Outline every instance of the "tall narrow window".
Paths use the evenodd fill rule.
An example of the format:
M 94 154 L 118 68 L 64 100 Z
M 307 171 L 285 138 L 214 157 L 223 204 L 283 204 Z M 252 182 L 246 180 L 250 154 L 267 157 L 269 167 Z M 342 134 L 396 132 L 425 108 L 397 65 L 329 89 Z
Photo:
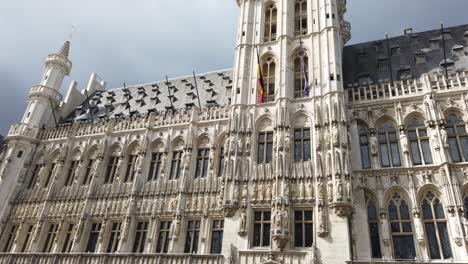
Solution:
M 197 158 L 195 174 L 195 178 L 206 178 L 208 170 L 209 158 L 210 149 L 208 148 L 199 148 L 197 152 Z
M 170 221 L 161 221 L 159 227 L 158 241 L 157 242 L 156 253 L 167 253 L 168 251 L 169 244 L 170 240 L 170 231 L 172 222 Z
M 269 163 L 272 161 L 273 141 L 273 132 L 260 132 L 258 136 L 258 164 L 265 163 Z
M 393 248 L 394 257 L 396 260 L 409 259 L 414 259 L 416 256 L 413 234 L 413 230 L 409 207 L 406 201 L 401 197 L 400 193 L 397 192 L 393 194 L 392 199 L 389 203 L 388 208 L 389 221 L 391 233 Z
M 146 241 L 149 223 L 146 221 L 142 221 L 137 223 L 137 227 L 136 230 L 132 253 L 143 253 L 145 248 Z
M 198 249 L 198 244 L 200 229 L 200 220 L 189 220 L 187 224 L 187 233 L 185 242 L 184 253 L 190 253 L 192 254 L 197 253 Z
M 308 70 L 307 72 L 308 64 L 308 58 L 306 54 L 304 54 L 304 51 L 300 51 L 299 53 L 294 60 L 294 98 L 300 98 L 305 97 L 308 95 L 308 91 L 305 90 L 309 86 L 307 82 L 309 78 L 308 77 Z
M 105 184 L 109 184 L 113 183 L 116 177 L 117 169 L 120 158 L 118 157 L 111 157 L 109 160 L 107 167 L 106 175 L 105 180 Z
M 39 173 L 40 170 L 43 165 L 41 164 L 36 164 L 33 169 L 32 174 L 30 180 L 28 184 L 28 189 L 30 189 L 34 187 L 37 184 Z
M 162 158 L 163 153 L 157 152 L 153 153 L 152 154 L 149 173 L 148 180 L 149 181 L 154 181 L 158 179 L 160 175 L 161 170 Z
M 214 220 L 213 222 L 212 231 L 211 244 L 211 248 L 210 253 L 213 254 L 221 254 L 222 248 L 223 235 L 224 225 L 224 220 Z
M 276 80 L 275 76 L 276 66 L 274 59 L 272 57 L 268 57 L 263 64 L 262 72 L 263 78 L 264 88 L 264 102 L 271 102 L 275 100 L 275 84 Z
M 180 175 L 181 169 L 181 161 L 183 153 L 182 151 L 173 151 L 172 155 L 171 168 L 170 175 L 170 179 L 178 179 Z
M 26 252 L 28 250 L 31 243 L 31 238 L 33 234 L 34 229 L 34 225 L 29 225 L 27 229 L 26 235 L 24 240 L 23 242 L 23 246 L 21 248 L 20 252 Z
M 91 181 L 92 177 L 91 178 L 92 169 L 94 164 L 94 160 L 93 159 L 89 159 L 86 165 L 84 179 L 82 184 L 85 185 L 89 185 Z
M 310 130 L 309 128 L 300 128 L 294 130 L 294 145 L 295 161 L 297 162 L 304 161 L 308 161 L 312 158 L 311 157 Z
M 218 171 L 218 177 L 224 176 L 223 175 L 224 171 L 225 157 L 224 148 L 223 146 L 220 150 L 219 156 Z
M 12 248 L 16 235 L 18 229 L 18 225 L 12 225 L 8 233 L 7 242 L 6 240 L 5 246 L 3 252 L 10 252 Z
M 112 228 L 110 234 L 110 236 L 106 253 L 113 253 L 117 251 L 119 246 L 120 241 L 120 237 L 122 224 L 121 222 L 113 222 L 112 224 Z
M 377 213 L 377 210 L 373 200 L 369 200 L 367 204 L 367 213 L 370 237 L 371 247 L 372 258 L 382 258 L 379 233 L 379 221 Z
M 134 179 L 136 172 L 136 168 L 137 164 L 136 164 L 138 157 L 138 155 L 131 155 L 128 157 L 128 161 L 127 168 L 124 180 L 124 182 L 132 182 Z
M 265 14 L 264 41 L 266 42 L 275 41 L 277 37 L 277 9 L 275 5 L 274 4 L 270 4 L 265 7 Z
M 54 244 L 55 238 L 57 234 L 58 228 L 58 224 L 50 224 L 47 234 L 43 249 L 43 252 L 50 253 L 52 250 Z
M 362 125 L 358 125 L 359 138 L 362 169 L 367 169 L 371 168 L 370 148 L 369 145 L 369 132 L 367 127 Z
M 465 194 L 463 205 L 464 203 L 464 216 L 468 221 L 468 193 Z M 468 232 L 468 230 L 465 231 Z
M 270 246 L 270 241 L 271 219 L 271 212 L 269 211 L 255 211 L 254 214 L 253 237 L 253 247 L 266 247 Z
M 428 134 L 427 129 L 419 120 L 415 118 L 410 123 L 407 130 L 410 147 L 411 153 L 411 157 L 414 165 L 427 165 L 433 163 L 431 151 L 429 143 L 429 138 Z
M 398 144 L 398 140 L 396 130 L 390 123 L 385 123 L 378 131 L 378 137 L 380 149 L 380 155 L 382 167 L 401 167 L 400 153 Z
M 468 134 L 466 129 L 466 125 L 461 118 L 454 115 L 449 115 L 447 119 L 447 125 L 446 129 L 448 137 L 448 142 L 452 159 L 455 162 L 464 162 L 468 161 Z
M 307 34 L 307 0 L 297 0 L 295 4 L 295 36 L 298 36 Z
M 447 222 L 443 206 L 439 197 L 437 197 L 433 192 L 429 191 L 425 194 L 421 206 L 427 242 L 428 242 L 428 247 L 431 259 L 449 259 L 453 257 L 447 227 Z
M 73 236 L 72 238 L 73 232 L 74 224 L 69 224 L 67 230 L 66 229 L 65 240 L 62 249 L 62 253 L 67 253 L 71 252 L 71 250 L 73 243 Z
M 79 162 L 80 161 L 73 160 L 75 161 L 72 161 L 68 170 L 67 177 L 65 182 L 65 186 L 71 186 L 73 183 L 75 179 L 74 178 Z
M 51 181 L 51 177 L 52 178 L 57 164 L 54 162 L 53 164 L 52 162 L 51 168 L 50 166 L 49 173 L 48 172 L 47 176 L 44 186 L 46 188 L 48 187 Z
M 298 210 L 294 212 L 294 247 L 311 247 L 313 242 L 313 223 L 312 210 Z
M 98 242 L 100 233 L 102 225 L 101 223 L 92 223 L 89 236 L 88 241 L 86 248 L 86 252 L 91 253 L 97 252 L 96 251 L 97 246 Z

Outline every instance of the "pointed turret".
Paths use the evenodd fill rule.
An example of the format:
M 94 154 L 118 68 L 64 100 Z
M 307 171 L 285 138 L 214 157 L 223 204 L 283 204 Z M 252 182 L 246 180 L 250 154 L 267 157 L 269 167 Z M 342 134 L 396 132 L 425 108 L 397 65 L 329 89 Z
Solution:
M 59 54 L 67 58 L 68 58 L 70 47 L 70 41 L 65 41 L 58 53 Z

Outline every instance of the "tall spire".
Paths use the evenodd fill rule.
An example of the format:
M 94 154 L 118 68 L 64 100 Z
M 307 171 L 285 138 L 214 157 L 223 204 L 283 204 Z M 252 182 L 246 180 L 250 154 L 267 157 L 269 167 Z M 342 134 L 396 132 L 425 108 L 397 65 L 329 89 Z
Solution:
M 65 41 L 59 52 L 59 54 L 67 58 L 68 58 L 70 46 L 70 41 Z

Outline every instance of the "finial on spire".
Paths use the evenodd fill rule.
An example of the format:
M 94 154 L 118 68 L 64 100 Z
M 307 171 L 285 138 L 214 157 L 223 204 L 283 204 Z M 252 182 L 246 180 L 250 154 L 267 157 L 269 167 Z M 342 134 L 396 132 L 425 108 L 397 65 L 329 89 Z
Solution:
M 66 40 L 68 41 L 65 41 L 59 52 L 59 54 L 64 56 L 64 57 L 68 58 L 70 46 L 70 41 Z

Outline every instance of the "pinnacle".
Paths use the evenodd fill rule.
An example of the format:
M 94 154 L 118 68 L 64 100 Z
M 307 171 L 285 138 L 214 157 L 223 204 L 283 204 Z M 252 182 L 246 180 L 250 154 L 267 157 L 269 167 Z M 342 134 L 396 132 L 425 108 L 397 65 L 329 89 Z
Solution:
M 70 46 L 70 41 L 65 41 L 59 52 L 59 54 L 64 56 L 64 57 L 68 58 Z

